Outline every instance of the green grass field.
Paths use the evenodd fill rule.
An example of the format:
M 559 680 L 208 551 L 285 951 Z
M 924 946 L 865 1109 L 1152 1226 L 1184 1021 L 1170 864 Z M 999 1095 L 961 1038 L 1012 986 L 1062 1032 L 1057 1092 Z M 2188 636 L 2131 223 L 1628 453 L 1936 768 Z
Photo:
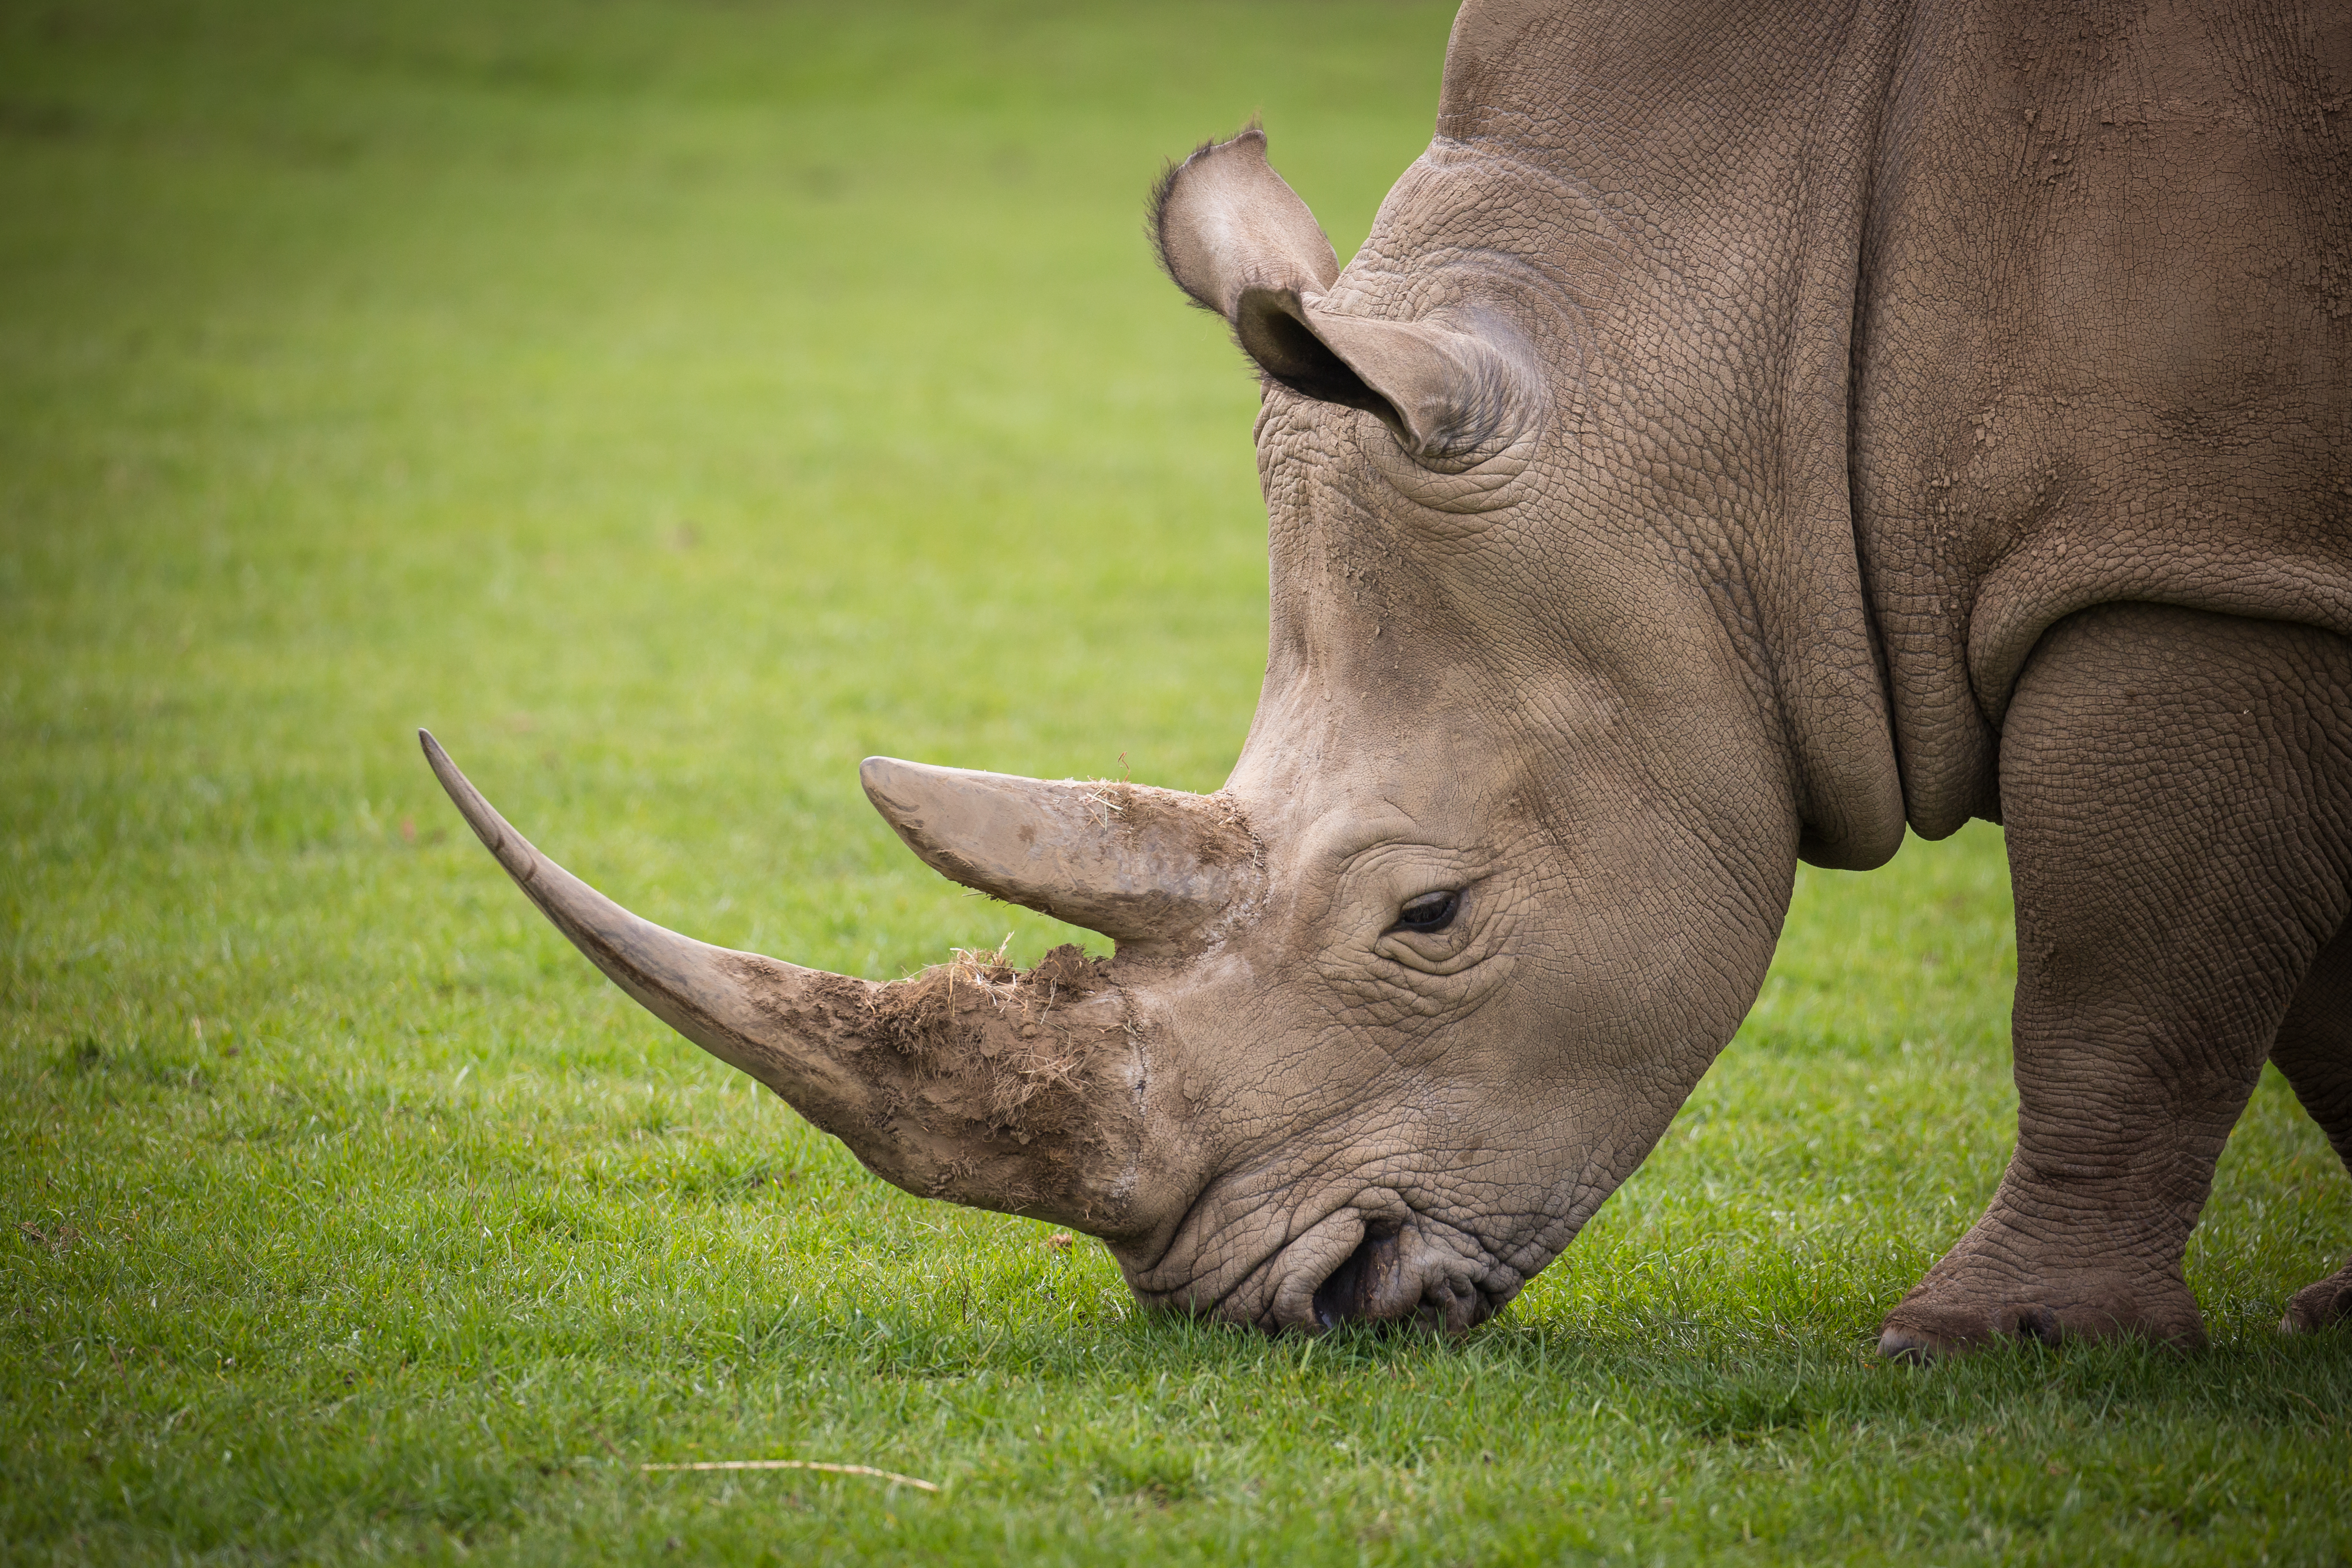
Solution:
M 1162 158 L 1264 109 L 1278 161 L 1348 251 L 1428 133 L 1448 14 L 1430 5 L 778 7 L 751 4 L 0 0 L 0 1558 L 12 1563 L 426 1560 L 1428 1563 L 2340 1562 L 2352 1552 L 2352 1334 L 2283 1343 L 2270 1331 L 2287 1295 L 2352 1252 L 2352 1184 L 2273 1076 L 2235 1136 L 2189 1266 L 2216 1343 L 2190 1358 L 2129 1346 L 2007 1352 L 1922 1371 L 1875 1364 L 1877 1318 L 1973 1217 L 2008 1152 L 2009 900 L 1998 832 L 1983 825 L 1868 877 L 1810 872 L 1760 1006 L 1648 1164 L 1506 1316 L 1459 1342 L 1357 1334 L 1283 1342 L 1136 1314 L 1106 1256 L 1027 1222 L 918 1203 L 636 1010 L 545 927 L 458 824 L 415 752 L 424 722 L 541 846 L 650 917 L 724 943 L 882 978 L 1012 934 L 1024 962 L 1070 933 L 940 883 L 900 848 L 856 789 L 864 753 L 1214 788 L 1242 741 L 1264 653 L 1266 568 L 1249 430 L 1256 392 L 1223 335 L 1154 273 L 1139 234 L 1141 195 Z M 643 1474 L 640 1463 L 759 1457 L 866 1464 L 936 1481 L 939 1493 L 819 1473 Z

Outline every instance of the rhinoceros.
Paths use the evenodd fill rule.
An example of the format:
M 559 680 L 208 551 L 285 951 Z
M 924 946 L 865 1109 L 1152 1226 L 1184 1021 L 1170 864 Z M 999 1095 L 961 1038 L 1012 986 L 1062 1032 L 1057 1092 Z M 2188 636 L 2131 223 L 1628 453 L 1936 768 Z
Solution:
M 2017 1337 L 2203 1338 L 2181 1263 L 2222 1144 L 2267 1058 L 2352 1160 L 2352 25 L 2346 11 L 2258 1 L 2052 7 L 2032 0 L 1469 3 L 1452 28 L 1434 133 L 1345 267 L 1252 127 L 1172 166 L 1150 205 L 1160 261 L 1185 295 L 1223 320 L 1263 380 L 1255 437 L 1271 532 L 1271 644 L 1259 706 L 1230 781 L 1211 795 L 867 760 L 864 790 L 915 854 L 949 879 L 1112 938 L 1112 960 L 1062 947 L 1027 972 L 981 956 L 884 984 L 706 945 L 635 918 L 538 854 L 424 738 L 439 779 L 523 891 L 618 985 L 687 1037 L 761 1080 L 908 1193 L 1047 1219 L 1102 1239 L 1141 1302 L 1276 1330 L 1405 1321 L 1461 1331 L 1504 1307 L 1642 1161 L 1758 994 L 1801 860 L 1862 869 L 1979 816 L 2004 823 L 2018 910 L 2016 1153 L 1985 1215 L 1884 1321 L 1883 1352 L 1921 1358 Z M 2315 1330 L 2352 1312 L 2352 1268 L 2296 1294 L 2284 1326 Z

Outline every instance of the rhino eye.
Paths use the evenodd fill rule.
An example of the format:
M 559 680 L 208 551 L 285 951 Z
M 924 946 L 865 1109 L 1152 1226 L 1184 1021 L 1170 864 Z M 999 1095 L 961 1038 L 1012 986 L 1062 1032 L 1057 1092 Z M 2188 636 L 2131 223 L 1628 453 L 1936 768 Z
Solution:
M 1422 933 L 1436 932 L 1444 930 L 1451 924 L 1459 910 L 1461 896 L 1458 890 L 1446 890 L 1418 896 L 1405 903 L 1398 913 L 1397 929 Z

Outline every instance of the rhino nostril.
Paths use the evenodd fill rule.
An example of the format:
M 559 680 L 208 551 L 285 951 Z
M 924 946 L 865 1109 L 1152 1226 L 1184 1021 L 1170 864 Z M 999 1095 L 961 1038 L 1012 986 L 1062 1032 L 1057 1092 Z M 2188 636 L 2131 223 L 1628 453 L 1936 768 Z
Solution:
M 1382 1297 L 1388 1295 L 1398 1268 L 1398 1228 L 1391 1226 L 1376 1232 L 1369 1231 L 1362 1241 L 1318 1289 L 1313 1299 L 1314 1320 L 1320 1329 L 1330 1330 L 1348 1321 L 1395 1315 L 1380 1311 Z

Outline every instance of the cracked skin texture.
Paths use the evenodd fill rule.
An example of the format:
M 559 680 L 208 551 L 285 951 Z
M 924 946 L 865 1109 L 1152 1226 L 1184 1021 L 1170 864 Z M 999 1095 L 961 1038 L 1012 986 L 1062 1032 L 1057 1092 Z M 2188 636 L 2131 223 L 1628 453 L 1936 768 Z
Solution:
M 1977 816 L 2007 822 L 2019 908 L 2019 1148 L 1993 1205 L 1885 1322 L 1887 1353 L 1933 1355 L 2010 1336 L 2202 1338 L 2180 1264 L 2221 1146 L 2266 1057 L 2352 1158 L 2352 392 L 2351 16 L 2270 4 L 1469 4 L 1454 25 L 1433 139 L 1343 268 L 1252 132 L 1194 153 L 1153 196 L 1163 264 L 1193 300 L 1225 317 L 1266 378 L 1256 437 L 1270 530 L 1272 633 L 1260 705 L 1227 788 L 1098 819 L 1099 789 L 869 761 L 875 804 L 928 863 L 987 892 L 1116 931 L 1119 959 L 1084 974 L 1092 1035 L 1034 1056 L 1021 1018 L 1051 977 L 996 975 L 951 1002 L 935 978 L 894 991 L 707 949 L 526 883 L 633 994 L 802 1107 L 909 1191 L 1059 1217 L 1104 1238 L 1141 1300 L 1276 1330 L 1363 1319 L 1463 1330 L 1507 1304 L 1641 1161 L 1755 999 L 1801 858 L 1861 869 Z M 2352 1269 L 2294 1297 L 2284 1327 L 2320 1330 L 2352 1312 Z M 505 826 L 451 786 L 496 851 Z M 1162 900 L 1134 889 L 1141 866 L 1169 868 Z

